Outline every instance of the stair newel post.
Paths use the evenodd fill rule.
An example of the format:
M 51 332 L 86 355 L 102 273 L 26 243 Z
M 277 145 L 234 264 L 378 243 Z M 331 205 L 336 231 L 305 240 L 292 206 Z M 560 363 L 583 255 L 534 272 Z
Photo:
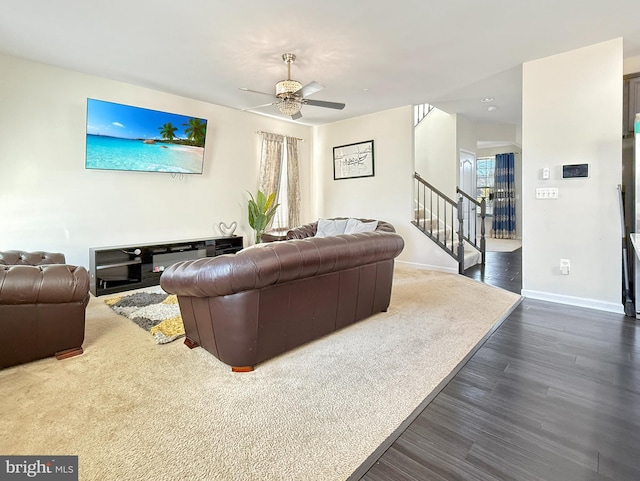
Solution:
M 486 206 L 486 200 L 483 196 L 480 203 L 481 211 L 481 235 L 480 244 L 482 260 L 482 265 L 485 265 L 486 249 L 485 228 Z
M 457 205 L 458 229 L 458 242 L 457 251 L 459 267 L 459 274 L 464 274 L 464 241 L 463 237 L 464 229 L 464 220 L 463 203 L 463 199 L 462 195 L 458 195 Z
M 415 199 L 414 206 L 414 218 L 415 222 L 419 225 L 420 219 L 420 196 L 421 186 L 417 179 L 416 179 L 414 175 L 414 190 L 415 194 L 414 199 Z

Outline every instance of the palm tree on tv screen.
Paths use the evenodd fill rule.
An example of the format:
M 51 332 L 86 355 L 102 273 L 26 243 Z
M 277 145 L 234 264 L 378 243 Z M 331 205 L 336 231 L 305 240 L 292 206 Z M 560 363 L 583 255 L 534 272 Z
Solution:
M 175 137 L 175 133 L 178 129 L 179 128 L 173 126 L 171 122 L 169 122 L 158 128 L 161 132 L 160 133 L 163 139 L 170 141 L 172 141 Z
M 201 119 L 195 118 L 191 118 L 187 123 L 183 124 L 186 128 L 184 132 L 187 136 L 195 145 L 200 147 L 204 147 L 204 142 L 206 130 L 206 121 L 204 124 Z

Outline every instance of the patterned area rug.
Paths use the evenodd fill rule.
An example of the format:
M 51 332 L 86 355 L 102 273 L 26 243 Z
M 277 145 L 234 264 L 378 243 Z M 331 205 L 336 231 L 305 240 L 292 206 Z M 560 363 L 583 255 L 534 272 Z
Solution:
M 158 344 L 166 344 L 185 335 L 184 328 L 176 296 L 163 293 L 140 292 L 135 294 L 109 298 L 103 301 L 117 313 L 128 318 L 142 328 L 151 333 Z

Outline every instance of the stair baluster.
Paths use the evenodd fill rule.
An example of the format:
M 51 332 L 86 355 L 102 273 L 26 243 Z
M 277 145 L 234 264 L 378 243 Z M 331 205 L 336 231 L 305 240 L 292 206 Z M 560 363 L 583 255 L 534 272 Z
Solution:
M 418 173 L 414 173 L 415 185 L 415 200 L 413 224 L 453 258 L 458 262 L 458 273 L 464 273 L 465 268 L 465 244 L 469 245 L 480 252 L 482 265 L 485 261 L 485 251 L 486 245 L 484 220 L 486 216 L 486 202 L 484 198 L 480 203 L 468 194 L 457 188 L 458 200 L 454 201 L 423 179 Z M 473 204 L 480 208 L 480 238 L 478 241 L 475 210 L 471 205 Z M 467 202 L 467 215 L 465 216 L 464 206 Z M 427 192 L 429 197 L 427 206 Z M 427 221 L 427 207 L 429 219 Z M 465 224 L 465 217 L 469 220 Z

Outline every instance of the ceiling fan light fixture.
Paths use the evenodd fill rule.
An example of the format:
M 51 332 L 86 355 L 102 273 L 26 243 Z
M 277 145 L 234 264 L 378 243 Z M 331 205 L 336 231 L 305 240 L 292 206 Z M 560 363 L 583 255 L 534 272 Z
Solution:
M 287 65 L 288 76 L 286 80 L 282 80 L 276 83 L 275 90 L 275 95 L 246 88 L 241 88 L 242 90 L 265 95 L 272 97 L 275 101 L 255 108 L 275 105 L 282 114 L 292 117 L 293 120 L 297 120 L 303 116 L 299 113 L 303 105 L 341 110 L 345 107 L 345 103 L 341 103 L 307 99 L 307 97 L 323 89 L 323 85 L 315 81 L 313 81 L 303 86 L 299 81 L 291 79 L 291 65 L 295 60 L 296 56 L 291 53 L 286 53 L 281 56 L 283 60 Z
M 280 112 L 286 115 L 291 116 L 297 114 L 301 109 L 302 105 L 302 101 L 297 98 L 283 98 L 283 99 L 276 104 L 276 105 Z
M 281 81 L 276 84 L 276 96 L 281 98 L 287 96 L 296 92 L 302 88 L 302 84 L 296 80 L 287 79 Z

